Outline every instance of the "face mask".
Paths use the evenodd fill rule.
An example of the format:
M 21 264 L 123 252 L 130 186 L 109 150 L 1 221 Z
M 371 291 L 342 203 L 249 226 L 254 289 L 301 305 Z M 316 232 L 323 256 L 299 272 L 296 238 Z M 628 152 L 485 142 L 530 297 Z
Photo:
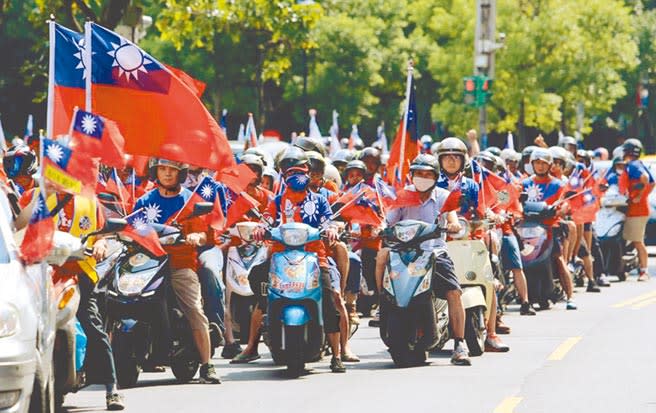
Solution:
M 525 169 L 525 170 L 529 175 L 533 175 L 534 173 L 534 171 L 531 163 L 527 163 L 524 165 Z
M 309 183 L 309 179 L 308 175 L 304 174 L 294 174 L 285 178 L 285 182 L 288 187 L 293 191 L 300 192 L 305 191 Z
M 436 179 L 417 177 L 413 177 L 412 181 L 415 186 L 416 190 L 420 192 L 425 192 L 431 189 L 432 189 L 436 182 Z

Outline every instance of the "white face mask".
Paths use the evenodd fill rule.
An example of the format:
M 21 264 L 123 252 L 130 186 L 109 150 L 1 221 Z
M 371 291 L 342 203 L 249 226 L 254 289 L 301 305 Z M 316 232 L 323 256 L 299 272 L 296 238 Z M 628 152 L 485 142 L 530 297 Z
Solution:
M 417 191 L 421 192 L 425 192 L 431 189 L 435 185 L 436 181 L 435 179 L 418 177 L 414 177 L 413 176 L 412 181 Z
M 525 170 L 529 175 L 533 175 L 534 173 L 533 167 L 531 163 L 530 162 L 525 164 Z

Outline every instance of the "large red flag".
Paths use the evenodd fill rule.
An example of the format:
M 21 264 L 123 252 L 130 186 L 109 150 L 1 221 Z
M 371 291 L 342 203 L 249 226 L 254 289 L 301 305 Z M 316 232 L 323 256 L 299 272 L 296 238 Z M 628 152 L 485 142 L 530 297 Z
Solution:
M 236 165 L 225 134 L 197 96 L 198 90 L 192 90 L 187 82 L 182 80 L 154 58 L 135 45 L 119 35 L 91 22 L 92 42 L 92 105 L 94 112 L 115 120 L 120 126 L 126 141 L 126 151 L 134 155 L 157 156 L 219 171 Z
M 256 178 L 256 174 L 245 164 L 240 164 L 235 167 L 229 169 L 225 169 L 219 172 L 215 176 L 216 180 L 224 184 L 232 191 L 237 194 L 245 191 L 247 186 Z
M 49 254 L 53 247 L 53 239 L 55 228 L 54 220 L 51 216 L 44 198 L 41 191 L 36 198 L 30 220 L 25 232 L 25 234 L 20 246 L 20 256 L 25 263 L 30 264 L 43 260 Z
M 163 248 L 160 242 L 156 231 L 148 224 L 144 209 L 140 209 L 125 217 L 125 218 L 129 225 L 121 232 L 125 236 L 129 237 L 139 244 L 153 255 L 159 257 L 166 255 L 166 252 Z
M 246 213 L 252 209 L 259 207 L 259 202 L 244 192 L 241 192 L 232 204 L 228 208 L 225 226 L 226 229 L 231 227 L 235 224 L 241 221 Z

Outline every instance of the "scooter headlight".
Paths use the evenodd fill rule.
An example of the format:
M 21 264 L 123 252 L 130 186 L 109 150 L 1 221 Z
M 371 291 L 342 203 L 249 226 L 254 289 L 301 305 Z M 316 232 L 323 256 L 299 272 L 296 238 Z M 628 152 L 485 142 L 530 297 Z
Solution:
M 393 228 L 394 235 L 399 241 L 404 242 L 408 242 L 414 238 L 417 234 L 421 227 L 421 224 L 417 223 L 418 224 L 404 225 L 395 225 Z
M 118 283 L 118 288 L 121 293 L 127 295 L 135 295 L 141 292 L 158 272 L 158 267 L 134 273 L 125 273 L 120 276 Z
M 306 243 L 309 236 L 309 232 L 307 228 L 281 228 L 280 231 L 283 242 L 287 245 L 293 247 L 304 245 Z
M 0 302 L 0 338 L 8 337 L 17 334 L 20 328 L 20 321 L 18 311 L 12 304 Z

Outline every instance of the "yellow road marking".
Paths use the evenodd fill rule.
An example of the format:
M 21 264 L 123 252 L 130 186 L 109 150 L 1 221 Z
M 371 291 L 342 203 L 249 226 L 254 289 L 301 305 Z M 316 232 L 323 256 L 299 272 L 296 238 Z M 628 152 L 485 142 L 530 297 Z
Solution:
M 562 360 L 565 356 L 581 339 L 581 337 L 571 337 L 566 340 L 560 345 L 556 349 L 548 358 L 548 360 L 555 361 Z
M 653 297 L 656 297 L 656 290 L 655 290 L 648 293 L 643 294 L 634 298 L 623 301 L 612 306 L 614 308 L 620 308 L 628 306 L 633 305 L 640 302 L 641 301 L 649 299 Z
M 493 413 L 513 413 L 514 410 L 521 401 L 523 399 L 520 397 L 508 397 L 501 402 L 495 409 Z
M 656 303 L 656 297 L 652 297 L 652 298 L 640 302 L 636 304 L 631 307 L 633 309 L 639 309 L 650 305 Z

